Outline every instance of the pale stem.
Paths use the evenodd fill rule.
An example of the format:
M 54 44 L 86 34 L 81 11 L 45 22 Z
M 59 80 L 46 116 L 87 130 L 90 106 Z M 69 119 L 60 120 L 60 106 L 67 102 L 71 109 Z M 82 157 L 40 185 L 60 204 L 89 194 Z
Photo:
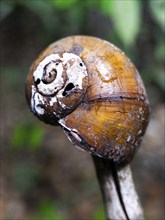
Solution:
M 101 158 L 93 156 L 92 156 L 95 164 L 97 175 L 99 180 L 100 186 L 102 192 L 103 198 L 105 204 L 105 208 L 108 220 L 144 220 L 142 207 L 141 207 L 140 203 L 134 184 L 130 167 L 131 166 L 127 165 L 121 167 L 117 166 L 112 162 L 108 160 Z

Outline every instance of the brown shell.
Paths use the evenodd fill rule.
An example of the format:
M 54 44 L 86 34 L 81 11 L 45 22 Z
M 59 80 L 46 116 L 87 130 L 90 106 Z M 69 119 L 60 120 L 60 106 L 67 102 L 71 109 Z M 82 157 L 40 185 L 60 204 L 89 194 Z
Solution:
M 47 55 L 54 53 L 62 53 L 65 51 L 73 53 L 81 57 L 87 68 L 88 76 L 88 87 L 84 96 L 78 106 L 71 112 L 67 115 L 61 118 L 59 122 L 64 128 L 66 134 L 70 138 L 74 145 L 95 155 L 113 160 L 119 163 L 127 162 L 131 160 L 135 152 L 138 148 L 147 126 L 149 118 L 149 105 L 143 83 L 137 70 L 130 60 L 115 46 L 103 40 L 97 38 L 84 36 L 71 36 L 56 42 L 48 47 L 38 58 L 34 63 L 31 72 Z M 27 94 L 28 100 L 31 98 L 30 86 L 32 82 L 32 77 L 30 72 L 27 82 Z

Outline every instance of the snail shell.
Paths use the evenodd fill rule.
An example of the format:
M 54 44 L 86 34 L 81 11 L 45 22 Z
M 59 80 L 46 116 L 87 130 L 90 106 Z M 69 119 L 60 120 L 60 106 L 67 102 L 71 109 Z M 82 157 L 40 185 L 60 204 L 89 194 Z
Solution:
M 139 74 L 137 70 L 130 60 L 116 47 L 112 44 L 103 40 L 97 38 L 84 36 L 71 36 L 58 41 L 49 46 L 36 60 L 33 64 L 27 78 L 26 87 L 26 94 L 29 105 L 33 113 L 41 120 L 47 123 L 55 125 L 61 125 L 68 137 L 76 147 L 89 152 L 100 157 L 107 158 L 119 163 L 130 161 L 138 147 L 145 132 L 149 116 L 149 106 L 144 86 Z

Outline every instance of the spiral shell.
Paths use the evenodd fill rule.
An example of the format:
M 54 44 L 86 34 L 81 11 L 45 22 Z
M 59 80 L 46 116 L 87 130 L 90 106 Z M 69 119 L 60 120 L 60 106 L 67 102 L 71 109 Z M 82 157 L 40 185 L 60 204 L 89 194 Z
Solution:
M 75 146 L 98 156 L 110 159 L 118 163 L 126 162 L 130 161 L 139 145 L 144 134 L 148 123 L 149 113 L 149 106 L 147 97 L 143 83 L 137 70 L 130 60 L 116 47 L 112 44 L 94 37 L 80 36 L 71 36 L 58 41 L 49 46 L 38 58 L 33 64 L 28 76 L 26 86 L 26 91 L 27 99 L 31 109 L 35 115 L 45 122 L 54 125 L 58 124 L 62 126 L 66 134 Z

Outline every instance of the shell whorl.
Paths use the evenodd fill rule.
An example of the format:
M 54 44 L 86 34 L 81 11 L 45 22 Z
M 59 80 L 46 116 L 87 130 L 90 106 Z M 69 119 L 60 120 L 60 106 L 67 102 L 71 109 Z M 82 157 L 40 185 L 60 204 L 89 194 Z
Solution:
M 36 68 L 33 73 L 33 78 L 34 82 L 32 86 L 31 104 L 31 108 L 34 113 L 39 117 L 44 116 L 47 112 L 47 110 L 51 111 L 52 117 L 54 116 L 58 119 L 68 114 L 76 107 L 81 100 L 82 96 L 83 97 L 88 85 L 88 75 L 86 67 L 84 63 L 80 57 L 72 53 L 65 52 L 62 54 L 51 54 L 46 57 L 40 62 Z

